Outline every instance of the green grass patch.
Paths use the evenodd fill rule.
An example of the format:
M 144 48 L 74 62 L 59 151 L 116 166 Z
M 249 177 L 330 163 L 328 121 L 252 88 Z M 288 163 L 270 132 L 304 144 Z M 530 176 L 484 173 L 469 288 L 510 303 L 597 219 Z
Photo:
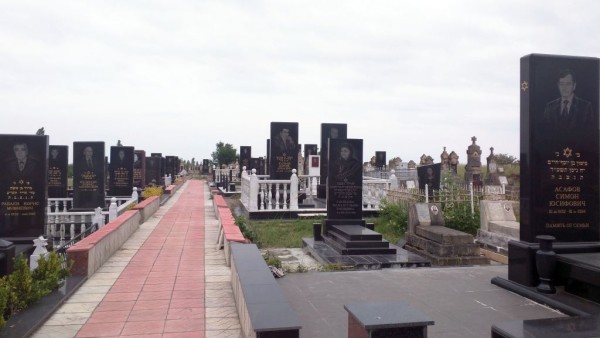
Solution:
M 302 237 L 313 237 L 313 223 L 321 221 L 319 220 L 282 219 L 275 220 L 255 220 L 247 221 L 246 226 L 254 237 L 253 242 L 257 244 L 260 248 L 302 248 Z
M 244 218 L 238 217 L 236 222 L 242 231 L 245 237 L 262 249 L 277 248 L 302 248 L 302 238 L 313 238 L 313 223 L 322 223 L 322 219 L 288 219 L 266 220 L 248 220 Z M 380 218 L 371 218 L 364 220 L 368 223 L 375 223 L 375 231 L 381 233 L 383 238 L 394 244 L 404 237 L 404 228 L 397 225 L 392 222 L 385 222 L 380 220 Z

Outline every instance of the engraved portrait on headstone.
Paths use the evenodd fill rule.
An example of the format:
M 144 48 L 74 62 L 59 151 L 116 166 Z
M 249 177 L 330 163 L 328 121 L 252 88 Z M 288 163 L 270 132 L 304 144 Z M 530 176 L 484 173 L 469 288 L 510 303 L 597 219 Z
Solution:
M 68 146 L 50 145 L 49 150 L 50 155 L 48 161 L 49 165 L 48 172 L 48 197 L 53 198 L 64 198 L 68 197 L 67 177 L 68 163 Z
M 73 194 L 74 192 L 73 205 L 74 209 L 94 209 L 98 207 L 105 208 L 105 203 L 104 199 L 105 193 L 105 169 L 104 142 L 74 142 L 73 147 L 74 168 L 73 169 Z
M 525 160 L 521 162 L 521 218 L 520 237 L 522 241 L 534 242 L 537 235 L 552 235 L 559 241 L 589 241 L 600 240 L 599 155 L 600 150 L 598 109 L 600 84 L 599 73 L 600 62 L 598 58 L 532 54 L 521 58 L 521 155 Z
M 329 219 L 362 219 L 362 139 L 330 139 L 328 145 L 330 162 L 327 185 L 327 210 Z
M 0 135 L 0 237 L 36 237 L 44 233 L 47 186 L 47 164 L 48 136 L 38 135 Z
M 289 179 L 292 173 L 292 169 L 298 169 L 298 150 L 297 146 L 298 134 L 298 123 L 286 122 L 271 122 L 271 131 L 270 146 L 271 148 L 269 162 L 270 160 L 270 168 L 269 172 L 272 179 Z

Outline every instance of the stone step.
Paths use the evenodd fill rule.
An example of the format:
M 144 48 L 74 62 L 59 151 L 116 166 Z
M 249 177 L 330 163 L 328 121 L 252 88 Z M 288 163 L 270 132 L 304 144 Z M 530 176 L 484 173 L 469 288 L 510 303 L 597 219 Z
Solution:
M 376 232 L 359 225 L 333 225 L 329 227 L 329 232 L 334 232 L 347 239 L 351 241 L 382 241 L 382 235 Z
M 520 223 L 512 221 L 490 221 L 488 224 L 488 232 L 496 233 L 512 237 L 513 238 L 518 239 L 520 235 Z
M 385 240 L 368 240 L 352 241 L 347 239 L 340 234 L 335 232 L 330 232 L 327 236 L 337 242 L 345 248 L 375 248 L 380 247 L 389 248 L 389 242 Z
M 396 249 L 387 247 L 388 248 L 345 248 L 339 243 L 329 237 L 325 236 L 322 240 L 337 252 L 343 255 L 379 255 L 396 254 Z

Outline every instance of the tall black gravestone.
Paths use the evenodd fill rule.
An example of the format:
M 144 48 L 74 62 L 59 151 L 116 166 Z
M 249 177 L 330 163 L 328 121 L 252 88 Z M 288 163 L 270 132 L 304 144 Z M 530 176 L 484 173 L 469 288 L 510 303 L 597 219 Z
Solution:
M 347 124 L 331 123 L 321 123 L 321 150 L 320 154 L 321 159 L 320 168 L 320 182 L 317 188 L 317 197 L 322 198 L 326 198 L 326 188 L 328 173 L 328 139 L 347 139 Z
M 111 146 L 110 151 L 110 157 L 109 174 L 110 178 L 109 183 L 109 196 L 131 196 L 134 184 L 133 182 L 134 170 L 134 147 L 128 146 Z
M 162 185 L 163 183 L 163 179 L 165 174 L 164 157 L 162 157 L 162 153 L 151 153 L 151 157 L 155 158 L 157 162 L 156 167 L 158 170 L 158 179 L 156 180 L 156 184 L 158 185 Z
M 104 154 L 105 146 L 104 142 L 73 142 L 73 209 L 80 210 L 91 210 L 100 207 L 105 208 L 105 156 Z
M 600 241 L 599 212 L 600 208 L 599 163 L 599 121 L 598 117 L 599 95 L 599 58 L 532 54 L 521 58 L 521 79 L 520 83 L 521 109 L 521 151 L 520 242 L 509 242 L 509 279 L 522 285 L 533 286 L 538 284 L 535 253 L 537 249 L 536 236 L 551 235 L 561 244 L 556 247 L 557 252 L 567 253 L 574 248 L 578 252 L 586 251 L 590 242 Z
M 271 122 L 270 155 L 269 159 L 270 163 L 269 174 L 271 179 L 289 179 L 292 174 L 292 169 L 297 169 L 298 159 L 297 147 L 298 137 L 298 123 L 290 122 Z
M 260 157 L 259 160 L 259 166 L 257 172 L 257 174 L 264 175 L 268 174 L 267 173 L 267 169 L 266 160 L 264 157 Z
M 250 172 L 250 174 L 252 169 L 256 169 L 256 173 L 257 175 L 261 173 L 259 173 L 260 167 L 260 159 L 258 158 L 251 158 L 250 162 L 250 166 L 246 169 Z
M 175 177 L 175 176 L 177 172 L 176 168 L 177 166 L 177 157 L 175 156 L 165 156 L 166 165 L 165 172 L 167 176 L 171 176 L 174 181 Z
M 271 155 L 270 150 L 271 152 L 271 141 L 272 140 L 268 139 L 266 141 L 267 150 L 266 151 L 267 153 L 265 161 L 263 168 L 264 168 L 264 172 L 261 174 L 267 175 L 271 173 L 269 171 L 270 169 L 268 164 L 270 163 Z
M 427 184 L 428 193 L 432 194 L 434 190 L 439 190 L 440 188 L 441 169 L 442 165 L 440 162 L 436 164 L 426 165 L 417 167 L 417 173 L 419 181 L 419 189 L 425 190 Z
M 48 198 L 67 198 L 68 196 L 67 178 L 68 170 L 68 146 L 58 145 L 49 145 L 48 172 Z
M 48 136 L 26 135 L 0 135 L 0 237 L 12 240 L 22 240 L 40 236 L 44 234 L 46 217 L 47 169 Z
M 133 183 L 136 188 L 142 189 L 146 186 L 145 167 L 145 150 L 135 150 L 134 153 L 133 176 Z
M 202 173 L 203 175 L 207 175 L 209 172 L 209 160 L 207 159 L 203 159 L 202 162 Z
M 240 169 L 243 169 L 245 166 L 247 171 L 251 169 L 251 158 L 252 160 L 251 153 L 251 146 L 241 146 L 240 149 Z
M 342 219 L 347 220 L 362 220 L 362 173 L 363 139 L 329 139 L 328 145 L 329 157 L 331 160 L 328 167 L 327 194 L 327 219 L 332 220 Z
M 155 156 L 145 157 L 146 167 L 146 181 L 147 185 L 156 185 L 161 186 L 160 163 L 160 157 Z
M 375 165 L 377 169 L 381 170 L 385 169 L 386 165 L 386 152 L 384 151 L 376 151 L 375 155 L 376 163 Z

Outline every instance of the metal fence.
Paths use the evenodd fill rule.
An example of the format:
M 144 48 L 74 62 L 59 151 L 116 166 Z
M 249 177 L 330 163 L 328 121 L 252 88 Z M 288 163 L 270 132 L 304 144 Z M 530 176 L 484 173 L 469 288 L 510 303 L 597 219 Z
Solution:
M 475 214 L 475 208 L 479 206 L 480 200 L 506 200 L 519 201 L 519 191 L 518 187 L 512 187 L 510 188 L 502 186 L 477 186 L 461 184 L 453 184 L 442 186 L 440 190 L 414 189 L 401 188 L 387 191 L 386 200 L 389 203 L 398 204 L 407 209 L 411 204 L 418 203 L 441 203 L 444 208 L 448 208 L 460 203 L 469 203 L 471 208 L 471 213 Z

